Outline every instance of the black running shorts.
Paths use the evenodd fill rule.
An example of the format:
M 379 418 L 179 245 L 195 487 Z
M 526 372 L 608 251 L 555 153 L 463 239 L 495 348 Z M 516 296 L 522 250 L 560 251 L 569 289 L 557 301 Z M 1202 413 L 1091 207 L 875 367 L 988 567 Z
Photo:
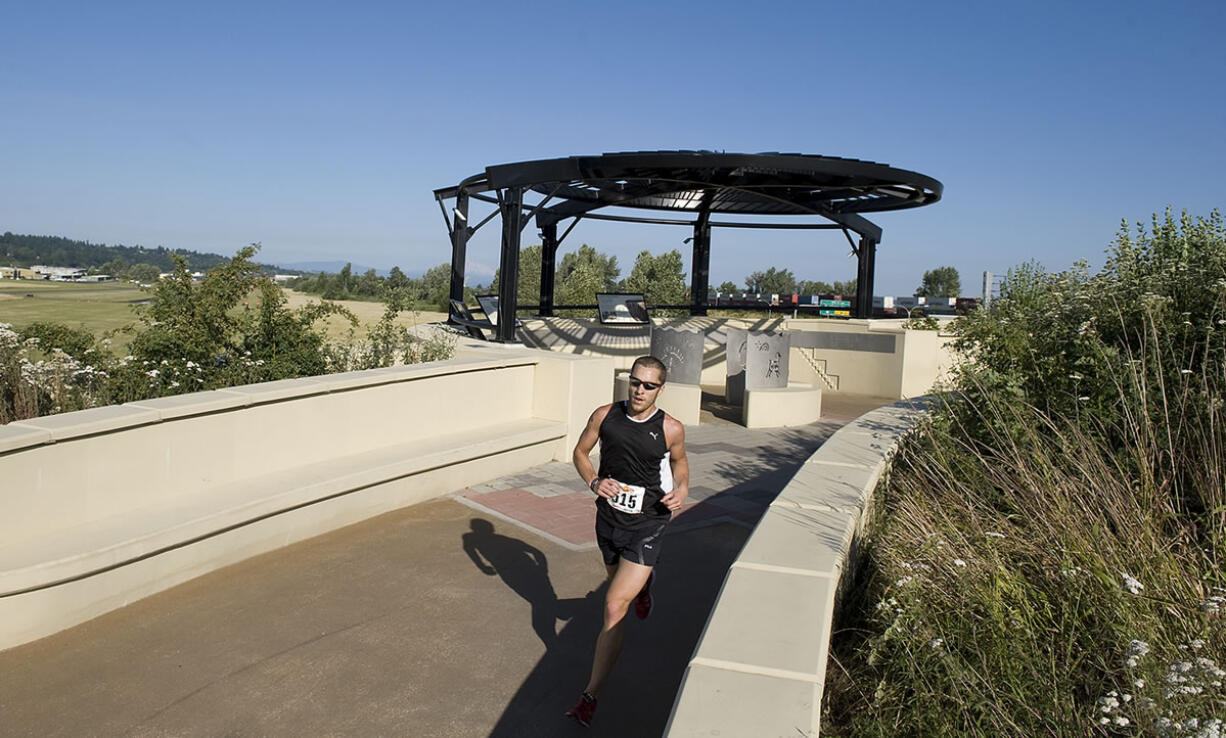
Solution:
M 633 563 L 654 567 L 661 549 L 663 534 L 670 518 L 661 516 L 658 522 L 634 529 L 619 528 L 597 516 L 595 530 L 598 545 L 606 565 L 615 565 L 621 557 Z

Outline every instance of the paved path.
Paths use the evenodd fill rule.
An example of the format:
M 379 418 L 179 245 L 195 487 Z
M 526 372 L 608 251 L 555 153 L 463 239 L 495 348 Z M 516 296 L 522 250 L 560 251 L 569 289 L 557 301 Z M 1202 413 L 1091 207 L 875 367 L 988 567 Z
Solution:
M 828 402 L 823 422 L 799 428 L 752 432 L 721 420 L 729 410 L 711 402 L 701 425 L 686 429 L 693 476 L 693 501 L 669 529 L 660 566 L 656 613 L 647 622 L 632 621 L 626 649 L 608 685 L 593 729 L 587 732 L 560 716 L 585 681 L 601 610 L 603 569 L 590 536 L 592 502 L 568 464 L 554 463 L 364 522 L 220 570 L 48 638 L 0 653 L 0 734 L 7 736 L 267 736 L 336 735 L 371 736 L 653 736 L 661 733 L 684 670 L 728 567 L 766 504 L 797 468 L 836 427 L 882 401 L 853 398 Z

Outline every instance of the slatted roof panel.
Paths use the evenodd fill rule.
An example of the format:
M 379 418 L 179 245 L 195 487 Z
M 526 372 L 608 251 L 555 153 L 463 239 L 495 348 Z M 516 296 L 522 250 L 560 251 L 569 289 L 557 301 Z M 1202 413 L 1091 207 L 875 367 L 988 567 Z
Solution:
M 759 215 L 820 215 L 826 213 L 862 213 L 914 208 L 939 201 L 944 186 L 932 177 L 870 161 L 815 155 L 770 152 L 747 154 L 706 151 L 640 151 L 533 161 L 487 167 L 484 175 L 467 179 L 485 190 L 522 186 L 553 198 L 552 203 L 568 203 L 571 209 L 588 211 L 607 206 L 686 212 L 698 212 L 706 199 L 712 213 Z

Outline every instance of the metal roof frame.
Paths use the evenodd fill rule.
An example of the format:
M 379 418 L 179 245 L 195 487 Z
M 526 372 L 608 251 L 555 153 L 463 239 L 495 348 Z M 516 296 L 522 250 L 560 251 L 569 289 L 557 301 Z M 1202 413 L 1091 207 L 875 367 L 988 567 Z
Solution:
M 638 223 L 686 225 L 694 229 L 691 269 L 691 315 L 706 315 L 711 227 L 779 229 L 837 229 L 843 231 L 858 259 L 856 317 L 870 315 L 876 245 L 881 241 L 882 230 L 862 214 L 920 207 L 940 201 L 944 186 L 932 177 L 870 161 L 793 153 L 746 154 L 704 151 L 643 151 L 548 159 L 491 166 L 454 186 L 434 190 L 452 241 L 451 298 L 462 300 L 467 239 L 498 214 L 503 220 L 498 340 L 514 341 L 520 233 L 534 219 L 543 239 L 540 314 L 552 315 L 554 271 L 558 246 L 582 218 Z M 470 198 L 497 205 L 497 209 L 475 226 L 467 226 Z M 595 212 L 609 208 L 680 213 L 684 219 Z M 760 222 L 711 220 L 711 214 L 761 216 L 771 219 Z M 819 218 L 818 222 L 778 222 L 796 216 Z M 573 219 L 560 239 L 557 235 L 558 222 Z M 525 203 L 524 196 L 530 193 L 541 196 L 534 204 Z M 450 215 L 444 203 L 454 199 Z

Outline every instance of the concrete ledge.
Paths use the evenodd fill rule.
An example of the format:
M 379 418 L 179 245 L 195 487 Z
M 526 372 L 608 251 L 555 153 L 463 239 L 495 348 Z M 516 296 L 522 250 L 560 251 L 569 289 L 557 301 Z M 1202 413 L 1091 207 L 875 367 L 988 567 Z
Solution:
M 608 360 L 523 351 L 482 351 L 449 361 L 230 388 L 33 419 L 0 427 L 0 474 L 6 515 L 0 517 L 0 650 L 45 636 L 196 576 L 262 552 L 442 494 L 565 457 L 592 409 L 611 391 L 612 367 Z
M 928 398 L 918 398 L 871 411 L 839 430 L 815 452 L 783 489 L 755 529 L 726 578 L 676 698 L 665 733 L 666 737 L 726 735 L 778 736 L 818 736 L 820 729 L 821 701 L 836 603 L 877 483 L 901 441 L 927 413 Z
M 686 426 L 698 425 L 700 421 L 701 398 L 702 390 L 701 386 L 667 382 L 657 400 L 657 406 Z M 613 402 L 626 400 L 629 389 L 629 371 L 618 371 L 615 376 Z
M 471 433 L 441 435 L 428 441 L 399 445 L 346 458 L 305 464 L 291 473 L 272 474 L 202 491 L 193 497 L 175 499 L 171 505 L 155 499 L 144 509 L 121 511 L 107 520 L 93 521 L 62 529 L 33 541 L 0 543 L 0 598 L 84 577 L 201 539 L 221 535 L 233 529 L 302 506 L 433 469 L 451 466 L 530 446 L 546 445 L 566 437 L 566 424 L 532 419 L 486 427 L 478 438 Z
M 821 418 L 821 389 L 806 385 L 790 385 L 784 388 L 745 389 L 744 394 L 744 402 L 742 410 L 742 422 L 748 428 L 781 427 L 811 424 Z

